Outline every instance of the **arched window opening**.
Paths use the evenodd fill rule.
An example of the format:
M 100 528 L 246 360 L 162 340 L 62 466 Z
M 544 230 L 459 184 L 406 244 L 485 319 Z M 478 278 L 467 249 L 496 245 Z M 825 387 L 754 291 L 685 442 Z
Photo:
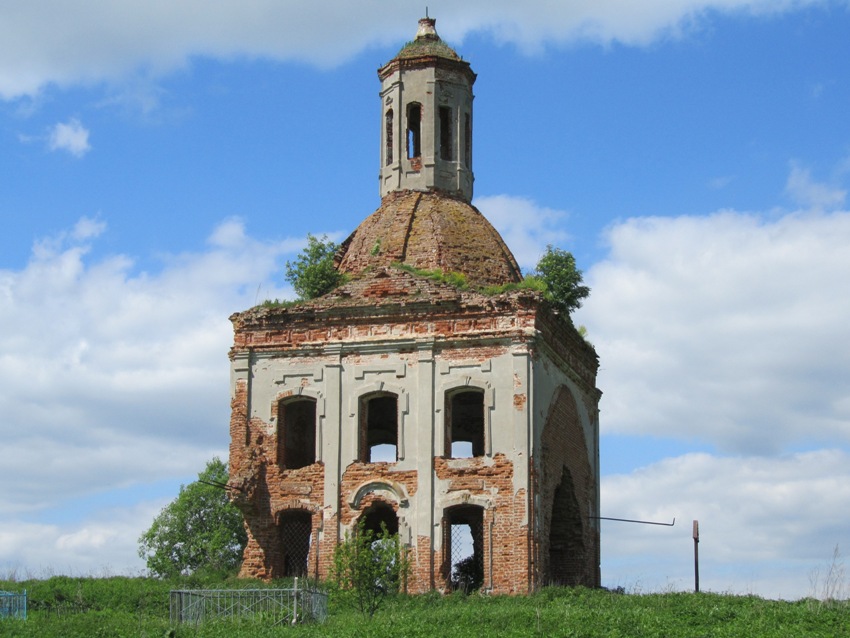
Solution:
M 381 393 L 362 398 L 360 409 L 360 460 L 367 463 L 382 462 L 396 462 L 398 446 L 398 400 L 396 395 L 388 393 Z
M 472 140 L 471 118 L 469 113 L 465 113 L 464 124 L 464 160 L 466 168 L 471 168 Z
M 386 113 L 385 120 L 385 138 L 386 142 L 385 151 L 385 164 L 388 165 L 392 164 L 394 159 L 393 146 L 394 141 L 393 132 L 393 110 L 389 109 Z
M 469 593 L 480 588 L 484 582 L 484 539 L 483 508 L 471 505 L 461 505 L 446 509 L 444 516 L 444 556 L 443 571 L 449 587 L 453 590 Z
M 300 399 L 280 401 L 278 409 L 278 464 L 285 469 L 296 469 L 308 466 L 316 462 L 316 400 L 309 398 L 298 398 Z
M 302 510 L 289 510 L 281 513 L 279 519 L 278 530 L 280 553 L 280 566 L 279 571 L 281 577 L 304 577 L 308 575 L 308 563 L 312 538 L 312 517 L 309 511 Z
M 562 473 L 561 480 L 555 491 L 549 533 L 549 584 L 571 586 L 586 584 L 583 580 L 585 557 L 585 546 L 583 536 L 582 514 L 575 493 L 574 485 L 569 470 L 565 467 Z
M 452 392 L 446 396 L 446 456 L 453 458 L 465 458 L 483 456 L 485 447 L 484 422 L 484 391 L 479 388 Z
M 452 108 L 445 106 L 440 106 L 439 111 L 440 141 L 440 158 L 449 162 L 454 160 L 454 151 L 452 119 Z
M 412 159 L 421 157 L 421 125 L 422 111 L 420 103 L 410 103 L 407 108 L 407 155 L 408 159 Z
M 389 504 L 382 502 L 376 502 L 371 506 L 361 515 L 363 523 L 363 532 L 371 532 L 372 539 L 377 539 L 382 533 L 383 528 L 385 527 L 389 535 L 398 535 L 399 523 L 397 515 L 394 510 Z

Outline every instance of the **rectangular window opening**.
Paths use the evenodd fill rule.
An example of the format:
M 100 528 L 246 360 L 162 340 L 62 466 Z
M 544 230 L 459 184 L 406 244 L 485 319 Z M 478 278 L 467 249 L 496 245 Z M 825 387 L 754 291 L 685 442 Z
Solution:
M 417 103 L 410 103 L 407 109 L 407 153 L 408 159 L 421 158 L 421 105 Z
M 467 168 L 471 168 L 472 135 L 470 114 L 465 112 L 464 129 L 464 161 Z
M 454 151 L 452 124 L 452 111 L 450 107 L 440 106 L 439 111 L 440 141 L 440 158 L 449 162 L 454 160 Z
M 396 462 L 398 451 L 398 403 L 396 395 L 378 395 L 361 401 L 361 419 L 360 460 L 367 463 L 386 462 Z
M 447 423 L 446 442 L 446 455 L 452 458 L 466 458 L 483 456 L 485 446 L 484 391 L 479 389 L 473 389 L 455 392 L 447 396 L 446 405 L 446 419 Z
M 313 399 L 281 402 L 278 409 L 278 462 L 284 469 L 298 469 L 316 463 L 316 404 Z
M 385 156 L 386 154 L 385 165 L 392 165 L 394 157 L 393 148 L 393 112 L 391 108 L 386 114 L 385 131 L 386 146 L 385 144 Z

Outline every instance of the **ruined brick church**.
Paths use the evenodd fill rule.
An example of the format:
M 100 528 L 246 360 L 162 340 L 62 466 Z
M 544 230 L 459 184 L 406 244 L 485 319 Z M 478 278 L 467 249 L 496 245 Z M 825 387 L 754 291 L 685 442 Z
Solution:
M 245 520 L 248 535 L 241 575 L 268 579 L 289 576 L 327 577 L 335 546 L 359 520 L 373 531 L 385 524 L 408 547 L 412 566 L 407 588 L 411 593 L 473 586 L 492 593 L 526 593 L 550 583 L 600 585 L 598 390 L 595 385 L 598 359 L 594 350 L 536 291 L 518 289 L 492 293 L 522 278 L 517 262 L 500 235 L 472 204 L 473 70 L 437 35 L 434 19 L 421 19 L 416 37 L 380 70 L 380 206 L 343 243 L 334 263 L 349 280 L 322 297 L 285 307 L 257 307 L 231 316 L 235 334 L 231 352 L 230 491 Z M 422 272 L 462 273 L 468 286 L 460 288 Z

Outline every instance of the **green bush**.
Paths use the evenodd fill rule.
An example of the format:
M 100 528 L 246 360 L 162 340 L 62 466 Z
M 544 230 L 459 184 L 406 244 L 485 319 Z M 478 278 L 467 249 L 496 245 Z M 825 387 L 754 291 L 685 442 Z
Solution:
M 396 534 L 389 534 L 385 525 L 381 525 L 381 533 L 376 536 L 371 531 L 364 528 L 362 519 L 335 549 L 333 558 L 332 577 L 338 596 L 351 599 L 361 613 L 371 618 L 381 605 L 387 596 L 398 593 L 408 575 L 409 563 L 406 551 Z

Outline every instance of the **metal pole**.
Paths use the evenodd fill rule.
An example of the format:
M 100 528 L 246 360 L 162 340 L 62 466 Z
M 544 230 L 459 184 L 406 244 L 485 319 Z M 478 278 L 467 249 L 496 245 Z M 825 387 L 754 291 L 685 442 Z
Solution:
M 693 523 L 694 556 L 695 588 L 695 593 L 699 593 L 700 589 L 699 584 L 699 556 L 698 552 L 699 536 L 699 527 L 698 520 L 694 520 Z
M 293 614 L 292 625 L 296 625 L 298 618 L 298 613 L 297 609 L 298 601 L 298 577 L 295 577 L 294 580 L 293 605 Z

